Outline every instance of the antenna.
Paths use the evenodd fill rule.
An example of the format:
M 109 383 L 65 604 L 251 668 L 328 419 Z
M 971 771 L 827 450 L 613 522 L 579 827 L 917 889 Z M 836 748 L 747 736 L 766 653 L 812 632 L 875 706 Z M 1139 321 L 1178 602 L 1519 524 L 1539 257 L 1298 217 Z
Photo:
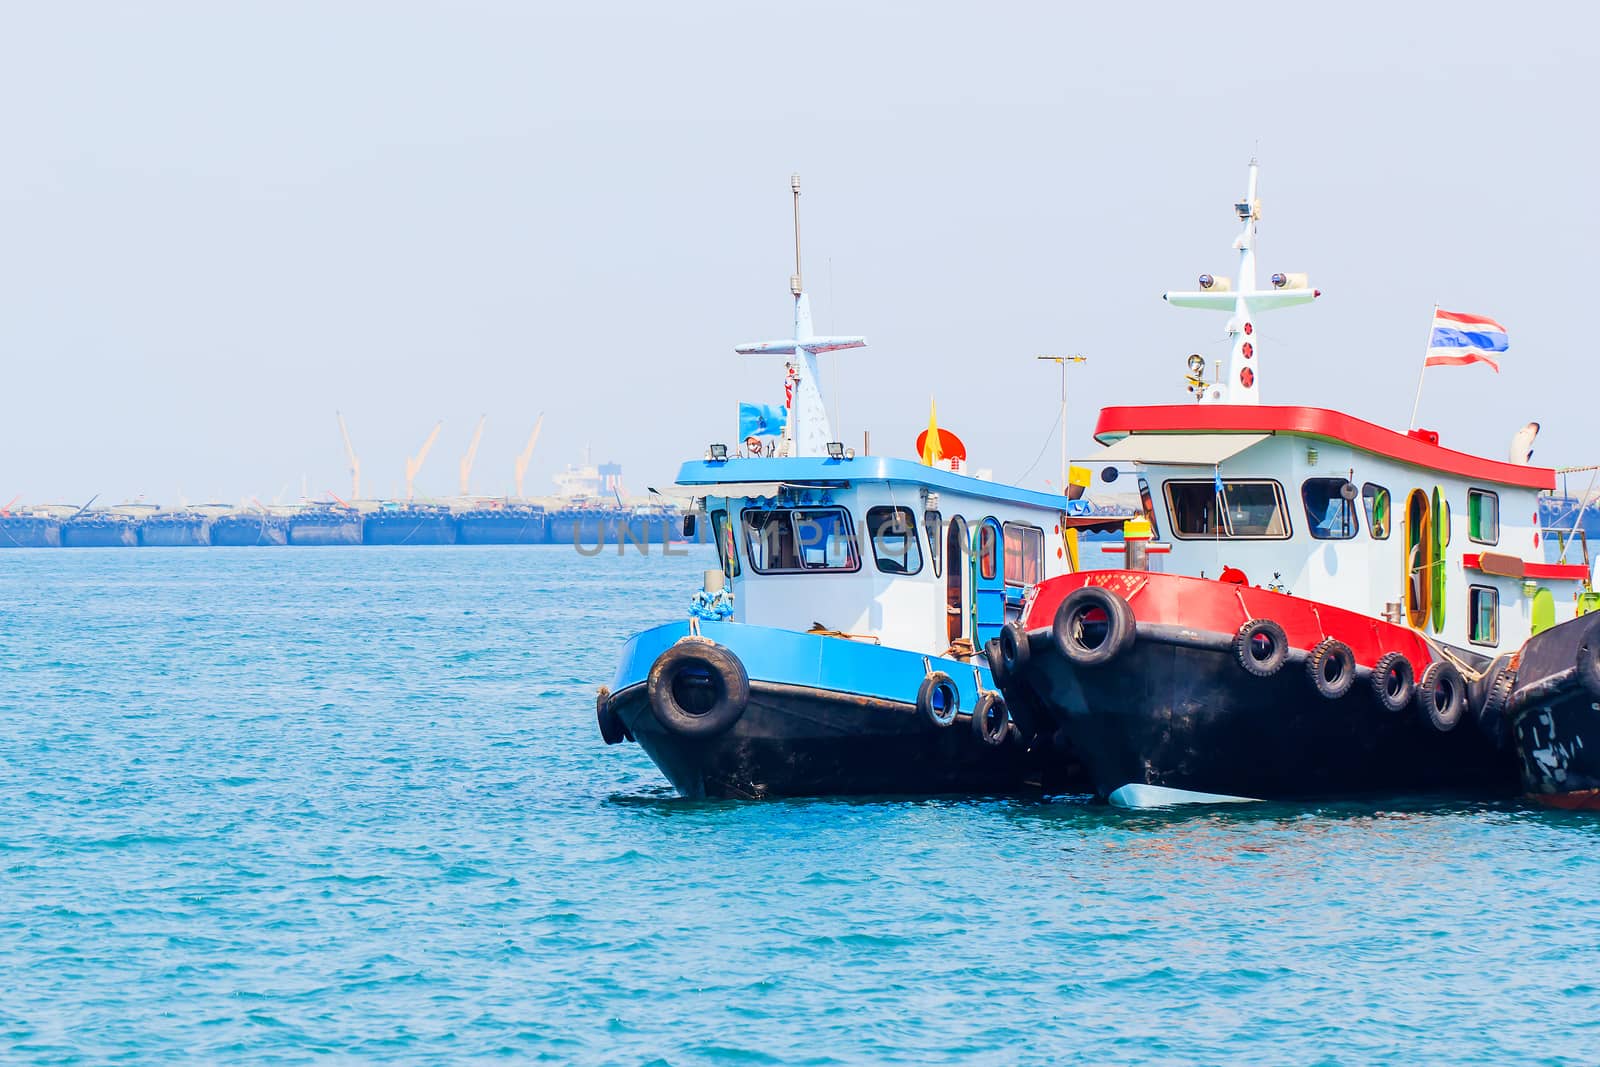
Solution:
M 791 174 L 791 187 L 793 195 L 793 207 L 795 238 L 795 272 L 791 280 L 791 293 L 797 297 L 803 292 L 801 263 L 800 221 L 799 213 L 800 193 L 800 174 Z
M 464 497 L 469 495 L 470 474 L 475 460 L 486 419 L 486 414 L 481 416 L 471 439 L 467 453 L 460 462 L 460 495 Z

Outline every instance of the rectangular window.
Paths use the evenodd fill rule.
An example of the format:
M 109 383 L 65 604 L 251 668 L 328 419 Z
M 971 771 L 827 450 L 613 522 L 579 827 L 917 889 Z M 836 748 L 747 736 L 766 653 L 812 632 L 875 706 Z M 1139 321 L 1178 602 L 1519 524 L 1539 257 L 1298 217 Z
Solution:
M 929 557 L 935 577 L 940 576 L 942 567 L 943 530 L 942 515 L 938 510 L 926 510 L 924 516 L 924 524 L 929 550 Z
M 979 563 L 980 577 L 990 581 L 997 575 L 997 560 L 999 548 L 994 524 L 990 520 L 979 527 Z
M 859 564 L 848 514 L 842 507 L 796 509 L 747 509 L 743 512 L 746 546 L 754 569 L 761 574 L 859 570 Z
M 1225 481 L 1220 494 L 1213 479 L 1201 481 L 1166 481 L 1164 487 L 1174 536 L 1184 539 L 1212 538 L 1223 539 L 1287 539 L 1291 534 L 1282 487 L 1273 480 Z
M 1353 484 L 1340 477 L 1307 479 L 1302 485 L 1302 496 L 1311 535 L 1317 539 L 1352 539 L 1359 533 L 1356 506 L 1356 491 Z
M 1469 590 L 1470 639 L 1472 643 L 1493 646 L 1498 645 L 1498 592 L 1493 588 L 1473 585 Z
M 719 558 L 725 575 L 731 578 L 740 576 L 740 563 L 727 510 L 719 509 L 711 513 L 711 524 Z
M 1005 523 L 1003 529 L 1005 550 L 1004 583 L 1009 586 L 1026 588 L 1037 584 L 1040 580 L 1044 549 L 1044 534 L 1041 528 L 1015 523 Z
M 1468 489 L 1469 518 L 1469 539 L 1475 542 L 1488 545 L 1496 545 L 1499 540 L 1498 497 L 1495 493 L 1478 489 Z
M 917 527 L 912 513 L 908 508 L 879 506 L 867 509 L 866 523 L 876 565 L 880 572 L 897 575 L 918 573 L 922 566 Z
M 1366 483 L 1363 488 L 1363 499 L 1367 516 L 1368 531 L 1372 539 L 1383 540 L 1389 537 L 1391 526 L 1391 500 L 1389 491 L 1384 487 L 1371 483 Z

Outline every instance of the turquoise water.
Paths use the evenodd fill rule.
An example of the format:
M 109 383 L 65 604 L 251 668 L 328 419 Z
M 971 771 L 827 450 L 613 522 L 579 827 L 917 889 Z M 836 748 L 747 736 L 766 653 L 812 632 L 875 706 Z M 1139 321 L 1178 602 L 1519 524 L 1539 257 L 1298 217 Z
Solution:
M 909 800 L 700 803 L 678 802 L 637 746 L 601 746 L 592 701 L 629 630 L 680 615 L 705 558 L 581 558 L 568 549 L 62 550 L 0 553 L 0 1058 L 9 1061 L 534 1060 L 631 1063 L 1486 1062 L 1594 1063 L 1600 1046 L 1600 980 L 1594 977 L 1600 820 L 1503 804 L 1429 803 L 1134 815 L 1075 801 Z

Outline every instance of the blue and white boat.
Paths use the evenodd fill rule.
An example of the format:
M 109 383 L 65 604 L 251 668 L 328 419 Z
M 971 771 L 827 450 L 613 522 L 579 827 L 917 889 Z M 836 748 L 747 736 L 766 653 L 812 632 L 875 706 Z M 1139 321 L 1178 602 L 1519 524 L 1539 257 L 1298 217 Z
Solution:
M 770 449 L 711 445 L 703 459 L 683 464 L 676 483 L 708 525 L 720 559 L 682 618 L 639 632 L 625 645 L 615 677 L 597 696 L 598 727 L 607 743 L 637 741 L 681 794 L 693 798 L 1023 791 L 1067 785 L 1041 780 L 1039 768 L 1062 763 L 1042 760 L 1028 709 L 1007 705 L 991 675 L 984 647 L 1020 611 L 1026 589 L 1071 569 L 1077 529 L 1108 522 L 1062 496 L 1001 485 L 961 473 L 961 463 L 925 451 L 924 462 L 860 454 L 836 440 L 818 384 L 818 353 L 864 346 L 865 338 L 816 336 L 796 254 L 792 339 L 737 346 L 742 355 L 783 354 L 789 394 L 781 437 Z M 930 425 L 935 445 L 946 438 Z

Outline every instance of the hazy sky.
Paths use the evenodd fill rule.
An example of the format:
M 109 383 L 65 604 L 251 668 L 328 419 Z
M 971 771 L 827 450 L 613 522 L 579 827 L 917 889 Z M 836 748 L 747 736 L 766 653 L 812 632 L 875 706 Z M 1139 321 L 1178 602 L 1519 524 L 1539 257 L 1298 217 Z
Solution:
M 1600 19 L 1588 5 L 1169 5 L 290 3 L 48 4 L 7 2 L 0 40 L 0 501 L 289 498 L 349 487 L 334 411 L 346 413 L 372 493 L 398 493 L 405 460 L 440 417 L 446 424 L 418 488 L 449 494 L 475 418 L 489 414 L 473 489 L 499 494 L 538 412 L 547 417 L 528 483 L 537 493 L 585 447 L 623 464 L 630 489 L 670 481 L 679 461 L 734 435 L 736 402 L 781 397 L 780 360 L 735 356 L 733 344 L 787 334 L 792 253 L 787 176 L 803 174 L 806 271 L 821 330 L 868 335 L 870 348 L 825 358 L 824 386 L 838 393 L 846 440 L 906 455 L 936 393 L 942 422 L 966 438 L 973 465 L 1015 480 L 1035 462 L 1055 415 L 1057 376 L 1036 353 L 1080 350 L 1092 361 L 1071 371 L 1073 453 L 1088 452 L 1094 410 L 1103 403 L 1180 402 L 1185 355 L 1224 356 L 1223 315 L 1164 307 L 1158 294 L 1234 268 L 1232 210 L 1252 152 L 1262 160 L 1261 270 L 1308 271 L 1324 298 L 1261 321 L 1262 389 L 1267 402 L 1323 404 L 1404 429 L 1433 305 L 1501 318 L 1512 340 L 1499 377 L 1481 367 L 1431 371 L 1421 417 L 1451 445 L 1500 457 L 1518 425 L 1542 420 L 1541 462 L 1600 463 L 1587 327 L 1600 232 L 1592 109 L 1600 90 Z M 1053 445 L 1025 481 L 1056 477 Z

